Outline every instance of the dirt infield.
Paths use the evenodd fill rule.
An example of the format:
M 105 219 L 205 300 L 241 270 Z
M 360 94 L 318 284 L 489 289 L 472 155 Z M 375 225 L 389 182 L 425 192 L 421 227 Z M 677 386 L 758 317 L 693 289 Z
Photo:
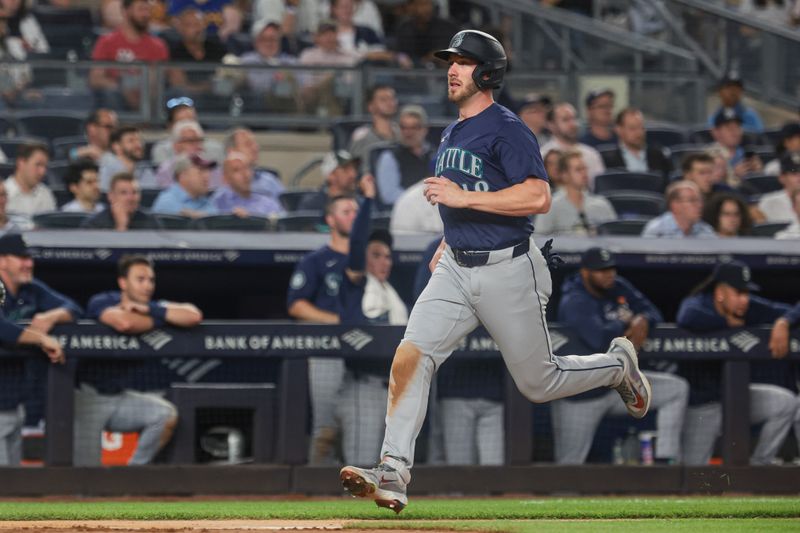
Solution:
M 56 520 L 54 521 L 0 521 L 0 533 L 12 532 L 29 533 L 195 533 L 248 533 L 264 531 L 339 531 L 345 529 L 346 521 L 326 520 L 242 520 L 188 521 L 169 520 L 157 521 L 134 521 L 124 520 L 102 521 L 72 521 Z M 408 533 L 410 530 L 399 530 L 381 529 L 380 533 Z M 347 529 L 348 533 L 363 533 L 374 530 L 360 529 Z M 446 531 L 426 530 L 426 533 L 444 533 Z

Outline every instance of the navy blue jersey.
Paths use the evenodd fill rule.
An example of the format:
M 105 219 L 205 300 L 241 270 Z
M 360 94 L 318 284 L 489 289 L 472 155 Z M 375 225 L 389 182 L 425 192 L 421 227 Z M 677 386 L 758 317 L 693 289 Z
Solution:
M 607 350 L 613 338 L 623 336 L 628 327 L 628 317 L 638 314 L 645 316 L 651 328 L 663 320 L 661 313 L 650 301 L 629 282 L 620 276 L 616 277 L 615 284 L 601 297 L 596 297 L 587 290 L 580 274 L 575 274 L 565 280 L 562 286 L 562 296 L 558 310 L 557 320 L 575 332 L 592 353 L 602 353 Z M 594 398 L 607 394 L 608 388 L 598 388 L 572 397 L 570 400 L 580 400 Z
M 685 298 L 681 303 L 677 317 L 677 325 L 698 332 L 706 332 L 730 329 L 724 317 L 716 311 L 712 293 L 701 293 Z M 690 381 L 690 404 L 694 404 L 719 401 L 722 366 L 720 361 L 685 361 L 680 364 L 681 373 Z M 744 318 L 745 326 L 771 325 L 777 318 L 786 317 L 792 325 L 797 322 L 799 304 L 793 308 L 787 304 L 776 302 L 750 294 L 749 306 Z M 773 384 L 797 392 L 797 368 L 793 362 L 785 360 L 772 360 L 760 362 L 751 362 L 751 382 Z
M 338 297 L 346 262 L 347 256 L 335 251 L 327 245 L 319 249 L 308 253 L 297 265 L 291 278 L 287 298 L 287 307 L 291 306 L 296 300 L 303 299 L 307 300 L 317 307 L 325 311 L 336 312 L 338 307 Z
M 23 358 L 0 357 L 0 411 L 15 409 L 21 402 L 23 397 L 23 390 L 21 386 L 25 381 L 25 363 Z M 22 328 L 0 316 L 0 342 L 5 349 L 15 346 L 22 332 Z
M 523 182 L 530 177 L 548 180 L 539 147 L 534 134 L 516 115 L 506 108 L 495 103 L 474 117 L 455 122 L 444 130 L 437 154 L 435 174 L 447 178 L 469 191 L 498 191 Z M 488 213 L 470 209 L 456 209 L 439 205 L 446 241 L 453 248 L 471 250 L 493 250 L 506 248 L 528 239 L 533 227 L 529 217 L 512 217 Z

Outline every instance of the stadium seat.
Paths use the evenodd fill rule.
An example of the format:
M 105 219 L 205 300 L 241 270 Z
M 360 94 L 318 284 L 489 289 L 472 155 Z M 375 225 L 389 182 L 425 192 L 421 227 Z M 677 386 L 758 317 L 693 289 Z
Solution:
M 765 223 L 755 224 L 751 231 L 752 236 L 759 237 L 774 237 L 776 233 L 784 229 L 791 224 L 788 222 L 767 222 Z
M 771 146 L 775 147 L 781 142 L 782 138 L 782 127 L 766 129 L 763 134 L 763 135 Z
M 664 198 L 661 194 L 642 191 L 607 191 L 603 195 L 607 198 L 614 208 L 619 218 L 623 219 L 634 218 L 650 218 L 655 217 L 663 213 L 666 207 Z
M 86 213 L 78 212 L 71 212 L 54 211 L 39 213 L 33 216 L 33 221 L 36 227 L 50 229 L 72 229 L 79 228 L 84 220 L 86 220 L 90 215 Z
M 199 218 L 195 222 L 194 227 L 201 230 L 238 231 L 252 231 L 259 232 L 268 231 L 271 227 L 271 222 L 269 218 L 255 216 L 241 217 L 234 215 L 216 215 Z
M 322 214 L 316 211 L 298 211 L 289 213 L 277 219 L 276 227 L 279 232 L 316 232 L 321 230 L 324 225 Z
M 745 152 L 753 152 L 758 155 L 762 162 L 766 163 L 772 160 L 776 157 L 775 150 L 772 146 L 768 145 L 749 145 L 745 147 Z
M 376 212 L 372 213 L 371 220 L 371 229 L 378 229 L 389 230 L 391 215 L 391 211 L 384 211 L 380 212 Z
M 17 108 L 25 110 L 51 110 L 58 111 L 66 109 L 73 111 L 80 111 L 87 114 L 94 108 L 94 95 L 89 89 L 76 89 L 60 86 L 48 86 L 41 87 L 34 93 L 36 97 L 23 97 L 18 101 Z
M 634 236 L 640 236 L 643 229 L 649 220 L 640 218 L 638 219 L 631 218 L 629 219 L 616 220 L 603 223 L 601 223 L 597 228 L 598 235 Z
M 70 191 L 62 187 L 55 187 L 51 189 L 55 197 L 56 201 L 56 205 L 60 208 L 67 203 L 73 200 L 74 197 Z
M 664 177 L 658 174 L 650 173 L 620 172 L 606 172 L 595 177 L 594 184 L 594 192 L 600 194 L 614 190 L 639 191 L 647 191 L 655 193 L 660 193 L 664 191 L 665 185 Z
M 47 37 L 51 50 L 49 57 L 64 59 L 71 50 L 77 53 L 77 58 L 89 58 L 95 35 L 93 30 L 94 22 L 91 10 L 87 8 L 77 7 L 57 7 L 38 4 L 32 10 L 44 33 Z
M 745 176 L 744 181 L 763 194 L 780 190 L 783 188 L 776 175 L 756 175 L 754 174 Z
M 164 229 L 171 230 L 185 230 L 190 229 L 194 221 L 192 218 L 179 215 L 156 213 L 153 212 L 152 214 L 161 224 Z
M 349 147 L 352 134 L 358 127 L 371 123 L 371 117 L 367 116 L 366 117 L 337 119 L 332 122 L 331 127 L 331 133 L 333 138 L 332 147 L 332 151 L 345 150 Z
M 21 137 L 9 138 L 0 138 L 0 148 L 6 156 L 9 162 L 13 162 L 18 152 L 19 147 L 26 144 L 36 143 L 48 145 L 47 139 L 34 137 L 29 137 L 19 138 Z
M 16 125 L 14 119 L 8 116 L 3 116 L 5 117 L 0 117 L 0 137 L 6 137 L 11 135 L 15 133 L 16 129 Z
M 0 179 L 4 179 L 11 175 L 15 172 L 15 163 L 13 159 L 6 163 L 0 163 Z
M 64 179 L 70 164 L 67 160 L 54 160 L 49 162 L 46 177 L 46 181 L 50 187 L 65 187 Z
M 700 125 L 690 130 L 689 137 L 689 142 L 696 144 L 709 144 L 713 142 L 713 138 L 711 134 L 711 129 L 706 125 Z
M 696 154 L 704 152 L 706 146 L 702 144 L 691 144 L 682 144 L 676 145 L 670 148 L 670 157 L 674 168 L 680 169 L 684 157 L 690 154 Z
M 654 144 L 670 148 L 673 146 L 686 143 L 686 132 L 682 129 L 676 126 L 658 125 L 654 125 L 646 127 L 646 139 L 648 144 Z
M 85 114 L 81 113 L 46 111 L 27 111 L 16 114 L 17 130 L 18 134 L 45 138 L 51 140 L 61 137 L 82 135 L 84 130 Z
M 75 148 L 83 146 L 87 144 L 85 136 L 81 135 L 79 136 L 72 136 L 53 139 L 51 143 L 52 149 L 52 157 L 55 159 L 68 160 L 70 152 Z
M 140 205 L 142 208 L 149 209 L 153 204 L 158 195 L 162 192 L 162 189 L 152 188 L 141 189 Z
M 305 188 L 307 189 L 290 189 L 285 191 L 280 195 L 279 199 L 282 205 L 287 212 L 292 212 L 297 211 L 300 204 L 305 197 L 318 194 L 318 189 Z

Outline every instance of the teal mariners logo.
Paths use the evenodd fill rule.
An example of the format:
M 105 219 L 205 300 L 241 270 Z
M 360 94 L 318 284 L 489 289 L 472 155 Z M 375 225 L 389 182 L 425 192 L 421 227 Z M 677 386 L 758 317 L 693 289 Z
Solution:
M 452 169 L 481 180 L 483 177 L 483 162 L 481 158 L 469 151 L 459 148 L 454 147 L 446 149 L 438 158 L 436 165 L 436 175 L 441 175 L 444 170 Z

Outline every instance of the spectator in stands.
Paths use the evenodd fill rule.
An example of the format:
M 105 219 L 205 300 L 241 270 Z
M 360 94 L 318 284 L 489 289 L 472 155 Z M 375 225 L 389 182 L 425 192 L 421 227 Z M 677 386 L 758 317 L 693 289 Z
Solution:
M 387 64 L 391 66 L 396 64 L 408 68 L 414 66 L 409 57 L 404 54 L 387 50 L 382 39 L 372 28 L 357 24 L 354 19 L 356 0 L 330 0 L 330 7 L 331 17 L 336 24 L 337 38 L 342 49 L 353 51 L 359 54 L 363 60 L 373 63 Z
M 29 328 L 47 336 L 55 325 L 74 321 L 83 315 L 83 311 L 75 302 L 34 277 L 34 261 L 22 235 L 15 233 L 8 233 L 0 237 L 0 279 L 6 290 L 6 296 L 0 309 L 5 318 L 12 321 L 30 321 Z M 25 383 L 17 385 L 24 389 L 27 421 L 35 426 L 43 413 L 42 404 L 45 392 L 47 365 L 43 360 L 28 358 L 26 362 L 26 370 Z
M 207 29 L 209 35 L 213 36 L 221 42 L 227 41 L 230 36 L 241 31 L 244 19 L 240 6 L 242 3 L 235 0 L 217 0 L 213 1 L 203 0 L 169 0 L 168 7 L 168 15 L 173 18 L 181 16 L 187 9 L 199 12 L 200 17 Z
M 102 0 L 100 8 L 100 29 L 102 33 L 109 33 L 114 31 L 121 27 L 124 22 L 124 11 L 122 5 L 122 0 Z
M 367 91 L 366 100 L 366 107 L 372 118 L 371 124 L 362 126 L 354 130 L 351 136 L 349 150 L 354 156 L 366 162 L 370 149 L 377 145 L 400 140 L 400 131 L 395 118 L 397 114 L 398 106 L 395 90 L 387 85 L 378 84 L 373 86 Z
M 22 39 L 9 34 L 9 28 L 8 19 L 5 15 L 5 8 L 0 2 L 0 60 L 12 62 L 17 64 L 0 66 L 0 109 L 5 109 L 9 106 L 13 106 L 20 94 L 30 83 L 32 79 L 32 71 L 30 66 L 26 63 L 28 54 Z
M 26 379 L 24 358 L 4 358 L 0 363 L 0 424 L 0 466 L 20 466 L 22 455 L 22 429 L 25 419 L 25 411 L 23 403 L 24 389 L 21 385 Z M 61 364 L 65 361 L 63 349 L 59 340 L 54 337 L 44 334 L 30 327 L 23 328 L 0 316 L 0 343 L 7 349 L 20 345 L 31 345 L 39 347 L 52 363 Z
M 196 218 L 219 213 L 209 197 L 209 190 L 210 172 L 217 164 L 204 159 L 200 156 L 183 154 L 176 157 L 174 165 L 174 183 L 160 193 L 152 206 L 152 212 L 157 213 L 180 215 L 192 218 Z
M 100 212 L 104 209 L 103 205 L 99 202 L 101 193 L 99 185 L 98 166 L 90 159 L 81 159 L 71 163 L 64 178 L 67 188 L 75 198 L 62 206 L 60 211 L 75 212 L 80 212 L 92 214 Z
M 79 466 L 99 465 L 101 460 L 101 434 L 103 430 L 138 433 L 137 447 L 128 464 L 135 465 L 148 464 L 169 441 L 177 424 L 178 414 L 176 407 L 158 394 L 133 390 L 134 384 L 129 381 L 137 371 L 148 364 L 145 360 L 123 361 L 112 359 L 79 364 L 78 377 L 79 386 L 75 392 L 74 465 Z M 166 325 L 187 328 L 197 326 L 203 319 L 201 311 L 193 304 L 153 300 L 155 285 L 154 265 L 150 259 L 141 255 L 126 255 L 119 259 L 117 283 L 120 290 L 103 292 L 91 297 L 87 307 L 87 315 L 118 332 L 129 335 L 138 335 Z
M 714 194 L 722 192 L 732 192 L 735 190 L 724 182 L 715 181 L 714 164 L 715 166 L 714 158 L 707 153 L 703 152 L 699 153 L 693 153 L 686 155 L 682 161 L 681 168 L 683 174 L 682 178 L 696 184 L 701 192 L 705 204 Z
M 750 424 L 763 424 L 759 437 L 749 463 L 756 465 L 772 464 L 798 413 L 797 388 L 794 369 L 791 362 L 784 359 L 789 347 L 789 329 L 800 322 L 800 303 L 794 307 L 749 294 L 759 288 L 752 280 L 750 269 L 738 260 L 718 264 L 710 277 L 693 290 L 681 303 L 677 316 L 677 325 L 696 332 L 711 332 L 751 326 L 772 325 L 768 349 L 774 361 L 750 361 Z M 720 433 L 722 419 L 720 396 L 722 370 L 720 361 L 687 361 L 681 363 L 681 372 L 691 383 L 690 404 L 684 429 L 684 445 L 685 463 L 689 465 L 706 465 L 710 459 L 716 437 Z
M 554 193 L 565 184 L 559 169 L 559 160 L 563 154 L 562 150 L 552 149 L 544 156 L 543 161 L 549 180 L 551 188 L 551 192 Z
M 124 18 L 123 24 L 114 32 L 101 36 L 95 44 L 91 58 L 96 61 L 105 61 L 128 62 L 134 61 L 163 62 L 169 59 L 168 49 L 163 40 L 148 33 L 148 27 L 151 17 L 151 3 L 147 0 L 123 0 Z M 142 73 L 140 69 L 98 68 L 90 70 L 89 84 L 97 92 L 97 96 L 104 106 L 116 109 L 138 109 L 141 102 L 140 86 Z
M 243 217 L 252 216 L 260 216 L 265 217 L 283 214 L 283 209 L 277 199 L 262 194 L 256 193 L 252 190 L 253 173 L 249 163 L 249 159 L 246 155 L 239 152 L 232 151 L 228 153 L 223 165 L 223 178 L 224 184 L 215 191 L 211 198 L 212 203 L 220 214 L 232 214 Z
M 800 154 L 800 122 L 786 123 L 781 130 L 781 138 L 779 143 L 776 147 L 776 153 L 777 157 L 768 163 L 764 168 L 764 173 L 770 175 L 780 175 L 780 159 L 785 153 Z
M 170 7 L 172 14 L 172 21 L 179 38 L 168 42 L 170 61 L 200 64 L 220 64 L 227 53 L 227 49 L 215 32 L 208 31 L 210 27 L 216 28 L 216 25 L 209 24 L 202 11 L 200 6 L 191 1 L 173 1 Z M 186 71 L 180 68 L 171 68 L 168 72 L 169 83 L 171 87 L 190 92 L 203 93 L 211 93 L 213 72 L 209 70 L 195 71 Z
M 112 229 L 118 231 L 123 231 L 145 229 L 161 229 L 161 224 L 154 216 L 140 209 L 141 193 L 139 183 L 133 174 L 126 172 L 121 172 L 111 178 L 108 194 L 108 207 L 90 218 L 83 222 L 82 227 L 89 229 Z
M 330 152 L 325 155 L 320 166 L 322 174 L 325 178 L 325 182 L 317 194 L 304 197 L 298 206 L 298 210 L 306 210 L 322 212 L 329 201 L 334 198 L 344 195 L 353 195 L 355 191 L 359 160 L 347 151 L 342 150 L 335 152 Z
M 87 141 L 86 145 L 74 148 L 69 152 L 69 159 L 73 160 L 89 158 L 99 165 L 105 154 L 111 155 L 110 148 L 110 141 L 112 132 L 118 127 L 118 118 L 116 113 L 112 110 L 104 108 L 98 108 L 91 112 L 88 117 L 84 126 L 85 136 Z
M 443 223 L 440 216 L 438 206 L 430 204 L 424 196 L 425 183 L 421 180 L 405 190 L 393 205 L 390 221 L 390 230 L 393 234 L 422 233 L 443 234 Z
M 791 198 L 792 192 L 800 188 L 800 154 L 787 152 L 780 158 L 781 172 L 778 178 L 783 188 L 780 190 L 765 194 L 760 199 L 758 205 L 759 210 L 766 216 L 766 220 L 772 222 L 798 222 L 800 219 L 794 210 Z
M 730 192 L 713 193 L 705 203 L 703 220 L 711 226 L 719 237 L 734 237 L 750 235 L 752 230 L 752 220 L 747 206 L 740 195 Z
M 175 155 L 172 136 L 172 131 L 175 124 L 185 120 L 199 122 L 197 113 L 193 99 L 183 96 L 169 99 L 166 103 L 167 120 L 166 131 L 167 137 L 158 141 L 152 148 L 151 159 L 154 165 L 158 165 Z M 225 151 L 222 145 L 219 141 L 206 137 L 202 145 L 202 152 L 209 158 L 220 163 L 224 159 Z
M 551 139 L 551 135 L 547 127 L 547 117 L 549 112 L 552 108 L 552 101 L 548 96 L 536 93 L 527 93 L 519 103 L 517 109 L 517 113 L 520 118 L 529 128 L 534 134 L 540 146 L 544 145 Z
M 408 309 L 388 280 L 392 269 L 392 236 L 385 230 L 369 231 L 372 205 L 377 194 L 373 176 L 367 175 L 361 180 L 360 185 L 364 198 L 350 233 L 347 263 L 339 290 L 338 309 L 340 323 L 353 326 L 376 324 L 405 325 L 408 319 Z M 346 370 L 341 388 L 336 396 L 334 414 L 342 431 L 342 449 L 344 463 L 368 464 L 380 455 L 388 391 L 388 378 L 392 360 L 387 358 L 371 359 L 358 358 L 345 361 Z
M 111 153 L 104 154 L 101 158 L 99 166 L 100 189 L 107 192 L 112 177 L 121 172 L 132 173 L 142 186 L 152 188 L 157 186 L 155 175 L 148 163 L 144 159 L 144 146 L 139 128 L 132 126 L 122 126 L 112 132 L 110 139 Z
M 580 138 L 580 142 L 595 148 L 601 145 L 608 144 L 617 144 L 617 139 L 618 131 L 615 132 L 613 114 L 615 95 L 611 89 L 608 88 L 592 89 L 586 96 L 585 102 L 587 113 L 587 125 L 585 133 Z
M 407 18 L 399 22 L 395 30 L 395 50 L 407 55 L 418 65 L 436 63 L 432 52 L 449 47 L 449 38 L 461 29 L 456 24 L 436 14 L 433 0 L 407 0 L 406 9 Z
M 592 353 L 603 352 L 614 337 L 626 336 L 639 351 L 649 336 L 649 331 L 664 319 L 656 306 L 627 280 L 617 274 L 615 257 L 606 248 L 592 247 L 582 255 L 580 272 L 566 279 L 562 287 L 562 297 L 558 310 L 558 321 L 572 329 Z M 612 389 L 596 389 L 577 396 L 555 401 L 551 404 L 554 439 L 555 462 L 561 464 L 582 464 L 588 456 L 596 430 L 602 418 L 607 415 L 626 415 L 626 410 Z M 658 410 L 656 425 L 658 431 L 654 456 L 658 462 L 675 463 L 681 460 L 681 432 L 689 396 L 689 385 L 685 379 L 668 373 L 644 370 L 654 390 L 650 408 Z
M 776 239 L 800 239 L 800 222 L 794 221 L 786 228 L 774 234 Z M 791 196 L 791 200 L 796 216 L 800 221 L 800 188 L 799 188 L 792 191 Z M 798 438 L 800 438 L 800 432 L 798 432 Z
M 6 190 L 5 183 L 0 180 L 0 234 L 11 232 L 21 232 L 22 230 L 31 228 L 31 222 L 29 218 L 25 216 L 11 214 L 7 212 L 7 204 L 8 196 Z
M 245 127 L 234 128 L 226 137 L 225 146 L 227 153 L 236 152 L 245 158 L 244 159 L 252 174 L 252 183 L 251 187 L 253 192 L 269 197 L 276 201 L 280 202 L 280 196 L 286 189 L 279 176 L 270 170 L 258 167 L 259 157 L 259 144 L 253 131 Z
M 699 187 L 693 182 L 686 180 L 680 180 L 668 185 L 665 195 L 668 211 L 648 222 L 642 232 L 642 237 L 689 238 L 716 238 L 713 228 L 701 220 L 702 208 L 702 198 Z
M 551 149 L 557 149 L 564 152 L 571 149 L 576 149 L 580 151 L 589 173 L 589 188 L 593 189 L 595 176 L 605 171 L 605 166 L 598 151 L 591 146 L 578 142 L 578 134 L 579 128 L 575 108 L 567 102 L 562 102 L 555 105 L 548 115 L 548 127 L 553 135 L 552 139 L 541 147 L 541 152 L 545 157 Z
M 431 174 L 431 162 L 436 150 L 427 142 L 428 124 L 427 114 L 421 106 L 415 105 L 409 105 L 402 108 L 399 114 L 400 144 L 396 146 L 381 152 L 375 164 L 375 176 L 377 181 L 379 196 L 376 206 L 382 209 L 392 206 L 402 194 L 408 188 Z
M 340 116 L 345 112 L 344 102 L 345 98 L 352 90 L 353 79 L 349 76 L 341 76 L 334 72 L 320 72 L 307 75 L 304 81 L 305 85 L 302 91 L 304 104 L 307 109 L 331 116 Z M 362 59 L 359 53 L 351 50 L 345 50 L 339 45 L 335 23 L 329 20 L 325 20 L 320 23 L 314 38 L 314 46 L 303 50 L 299 57 L 299 65 L 306 66 L 351 67 L 358 64 Z
M 576 150 L 569 150 L 563 153 L 559 161 L 559 171 L 564 184 L 553 196 L 550 210 L 546 213 L 536 216 L 535 223 L 537 233 L 545 235 L 594 235 L 599 224 L 617 219 L 617 214 L 614 208 L 605 197 L 593 194 L 588 191 L 588 174 L 586 165 L 580 152 Z
M 708 125 L 713 128 L 717 128 L 717 116 L 723 113 L 727 110 L 732 110 L 740 119 L 744 130 L 751 132 L 760 133 L 764 131 L 763 123 L 757 112 L 743 103 L 742 98 L 744 90 L 743 82 L 739 73 L 735 71 L 729 71 L 720 81 L 718 87 L 718 93 L 721 105 L 708 117 Z
M 210 175 L 210 189 L 215 189 L 222 184 L 222 169 L 216 162 L 202 152 L 205 132 L 199 123 L 193 120 L 183 120 L 173 124 L 171 135 L 173 147 L 173 155 L 159 165 L 155 175 L 157 188 L 168 188 L 174 181 L 176 162 L 184 156 L 199 156 L 215 163 L 213 170 Z
M 750 173 L 760 172 L 763 168 L 763 163 L 757 154 L 745 151 L 742 145 L 743 137 L 742 118 L 733 108 L 724 108 L 714 117 L 714 126 L 711 132 L 714 142 L 710 148 L 718 147 L 723 150 L 736 177 L 741 178 Z
M 630 107 L 622 110 L 617 114 L 615 132 L 619 143 L 616 149 L 612 151 L 604 151 L 602 155 L 606 168 L 623 168 L 630 172 L 649 172 L 662 175 L 666 179 L 672 170 L 672 165 L 663 148 L 659 146 L 647 143 L 644 117 L 640 110 Z
M 43 183 L 46 174 L 49 161 L 49 151 L 46 145 L 37 143 L 32 143 L 19 146 L 15 163 L 15 172 L 5 180 L 5 186 L 8 197 L 7 209 L 9 213 L 30 217 L 38 213 L 56 210 L 56 203 L 54 195 L 48 186 Z
M 292 70 L 279 70 L 272 68 L 248 68 L 246 75 L 249 89 L 256 93 L 264 93 L 264 105 L 267 110 L 276 112 L 297 111 L 303 108 L 302 93 L 300 77 Z M 282 50 L 283 32 L 279 21 L 272 19 L 262 19 L 253 23 L 251 30 L 253 40 L 254 50 L 244 53 L 241 57 L 241 64 L 258 67 L 272 67 L 297 65 L 298 58 Z
M 339 324 L 339 295 L 349 250 L 349 237 L 358 209 L 358 204 L 353 196 L 339 196 L 331 199 L 326 205 L 325 220 L 330 229 L 330 239 L 326 245 L 305 255 L 298 263 L 291 278 L 287 298 L 288 314 L 297 321 L 327 324 Z M 335 449 L 338 438 L 338 428 L 334 412 L 334 400 L 341 385 L 344 374 L 344 363 L 342 359 L 324 358 L 309 358 L 309 388 L 311 404 L 312 421 L 309 465 L 334 464 Z
M 50 46 L 34 14 L 25 0 L 2 0 L 0 3 L 8 18 L 8 22 L 9 35 L 20 38 L 24 46 L 27 51 L 39 54 L 46 54 L 50 52 Z
M 279 22 L 284 31 L 292 40 L 312 34 L 317 31 L 320 21 L 328 17 L 320 0 L 253 0 L 253 10 L 252 19 L 255 24 L 266 19 L 275 20 Z

